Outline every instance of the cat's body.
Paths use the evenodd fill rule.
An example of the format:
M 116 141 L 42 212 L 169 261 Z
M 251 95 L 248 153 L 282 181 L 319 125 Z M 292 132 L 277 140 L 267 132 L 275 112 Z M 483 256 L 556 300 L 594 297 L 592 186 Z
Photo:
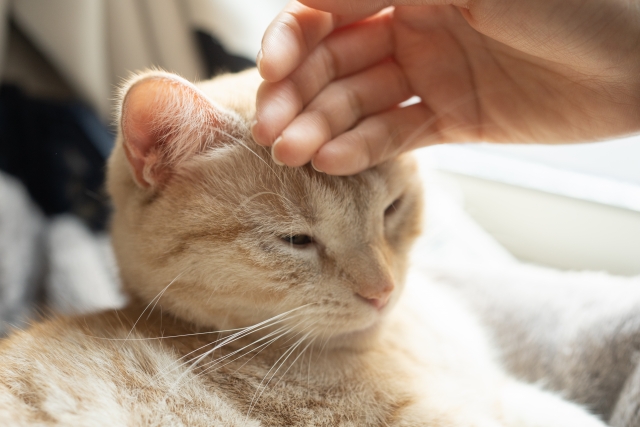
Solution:
M 288 346 L 270 346 L 261 351 L 234 353 L 257 340 L 251 335 L 226 345 L 200 361 L 194 369 L 190 366 L 202 353 L 230 334 L 203 334 L 191 324 L 177 321 L 173 316 L 145 310 L 145 305 L 133 305 L 129 309 L 76 318 L 60 318 L 19 333 L 3 345 L 0 360 L 0 420 L 3 425 L 85 425 L 286 426 L 470 426 L 474 427 L 523 426 L 549 427 L 602 425 L 578 408 L 533 387 L 519 383 L 505 375 L 493 361 L 491 351 L 475 319 L 445 290 L 434 284 L 406 294 L 406 299 L 388 320 L 376 346 L 366 350 L 320 348 L 301 354 L 295 351 L 274 375 Z M 409 277 L 409 288 L 420 283 L 411 283 L 426 276 Z
M 509 377 L 495 360 L 488 341 L 478 323 L 461 302 L 419 270 L 408 270 L 407 254 L 420 226 L 420 189 L 410 157 L 401 157 L 354 177 L 329 177 L 307 168 L 290 169 L 274 166 L 267 151 L 252 143 L 248 128 L 257 81 L 251 73 L 216 79 L 197 88 L 178 78 L 158 71 L 132 78 L 123 100 L 120 138 L 109 165 L 109 190 L 114 200 L 113 242 L 124 285 L 133 298 L 128 309 L 83 317 L 54 319 L 15 334 L 0 345 L 0 425 L 30 425 L 353 426 L 504 427 L 600 427 L 604 425 L 577 406 Z

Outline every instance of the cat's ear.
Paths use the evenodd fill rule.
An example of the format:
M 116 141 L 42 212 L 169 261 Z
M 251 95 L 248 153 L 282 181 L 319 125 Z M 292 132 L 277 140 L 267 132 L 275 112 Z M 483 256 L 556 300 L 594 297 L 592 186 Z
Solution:
M 191 83 L 175 75 L 161 72 L 151 72 L 133 79 L 124 87 L 120 113 L 120 124 L 123 147 L 136 183 L 143 188 L 157 188 L 168 180 L 179 164 L 215 143 L 217 131 L 223 128 L 228 120 L 228 112 L 216 105 Z

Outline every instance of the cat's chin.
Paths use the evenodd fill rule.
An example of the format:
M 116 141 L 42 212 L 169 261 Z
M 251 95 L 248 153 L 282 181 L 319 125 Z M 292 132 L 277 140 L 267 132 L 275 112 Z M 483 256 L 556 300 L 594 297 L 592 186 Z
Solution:
M 325 348 L 332 349 L 350 349 L 361 350 L 373 346 L 378 340 L 382 326 L 385 323 L 383 319 L 379 319 L 379 320 L 364 328 L 336 334 L 329 339 L 325 345 Z
M 387 323 L 387 316 L 380 311 L 376 310 L 377 311 L 367 322 L 363 322 L 362 326 L 354 329 L 349 329 L 341 331 L 337 331 L 327 340 L 322 342 L 323 347 L 334 349 L 365 349 L 375 344 L 380 336 L 385 324 Z

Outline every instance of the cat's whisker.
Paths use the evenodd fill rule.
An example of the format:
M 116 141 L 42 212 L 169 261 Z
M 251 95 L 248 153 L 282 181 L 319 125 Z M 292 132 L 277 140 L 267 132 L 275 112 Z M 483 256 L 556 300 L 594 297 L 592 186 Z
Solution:
M 236 371 L 244 366 L 266 348 L 277 340 L 291 332 L 291 327 L 288 330 L 275 337 L 259 346 L 254 348 L 224 364 L 220 366 L 215 366 L 215 364 L 206 368 L 200 375 L 203 375 L 215 369 L 220 369 L 229 364 L 232 363 L 241 358 L 244 357 L 250 353 L 260 349 L 260 350 L 239 367 Z M 212 362 L 209 362 L 202 366 L 207 366 L 214 362 L 217 364 L 223 358 L 219 358 Z M 242 348 L 244 349 L 251 346 L 255 344 L 261 340 L 258 340 Z M 241 350 L 239 350 L 233 353 L 235 354 Z
M 291 327 L 283 326 L 274 331 L 240 348 L 226 355 L 201 365 L 201 367 L 209 367 L 214 366 L 218 363 L 225 360 L 262 341 L 282 332 L 284 329 L 288 329 L 276 338 L 277 339 L 285 335 L 291 331 Z
M 299 335 L 300 334 L 315 326 L 320 321 L 319 319 L 311 320 L 303 318 L 299 323 L 295 325 L 295 328 L 298 328 L 297 334 Z M 289 342 L 293 339 L 293 337 L 284 342 L 283 345 L 288 343 Z
M 192 368 L 200 363 L 205 358 L 212 354 L 215 350 L 219 349 L 228 344 L 260 330 L 267 328 L 290 319 L 285 317 L 312 304 L 306 304 L 280 314 L 254 325 L 244 328 L 240 331 L 230 336 L 218 341 L 219 343 L 213 348 L 200 355 L 191 363 L 190 368 L 185 371 L 178 380 L 183 376 L 190 372 Z M 168 368 L 179 361 L 200 350 L 215 343 L 208 343 L 186 354 L 171 364 Z M 170 369 L 157 374 L 167 374 L 191 362 L 188 360 Z
M 88 337 L 100 340 L 111 341 L 122 341 L 126 340 L 131 341 L 138 341 L 161 340 L 166 339 L 186 337 L 204 335 L 237 331 L 244 329 L 245 328 L 237 328 L 233 329 L 223 330 L 218 330 L 214 331 L 193 333 L 188 334 L 172 335 L 163 336 L 155 337 L 133 338 L 111 338 L 88 335 Z
M 256 329 L 255 327 L 261 324 L 255 325 L 249 327 L 233 329 L 227 331 L 240 331 L 230 336 L 219 338 L 211 342 L 209 342 L 187 353 L 179 358 L 166 368 L 170 368 L 174 364 L 181 360 L 186 359 L 192 354 L 209 346 L 217 344 L 222 342 L 223 343 L 218 345 L 213 349 L 208 351 L 203 356 L 207 356 L 217 349 L 234 341 L 242 338 L 250 334 L 275 325 L 291 319 L 291 317 L 279 319 L 278 318 L 292 313 L 295 310 L 290 310 L 290 311 L 277 316 L 275 316 L 261 323 L 265 323 L 276 319 L 273 323 L 263 325 L 262 327 Z M 189 363 L 189 359 L 168 371 L 164 371 L 157 374 L 158 375 L 168 373 Z M 219 333 L 226 332 L 224 331 L 216 331 Z M 207 333 L 199 333 L 202 334 L 209 334 Z
M 313 337 L 302 350 L 299 355 L 295 358 L 291 364 L 277 382 L 274 387 L 278 385 L 282 379 L 296 362 L 316 339 L 316 337 Z M 309 325 L 304 327 L 301 332 L 303 332 L 308 329 L 312 329 L 302 338 L 303 341 L 315 332 L 315 326 L 320 320 L 316 320 Z M 266 383 L 265 387 L 270 384 Z
M 250 415 L 253 408 L 267 388 L 270 383 L 281 368 L 284 364 L 300 345 L 312 332 L 308 332 L 288 349 L 285 353 L 283 353 L 269 370 L 263 379 L 258 387 L 250 404 L 246 417 L 247 420 Z M 264 386 L 262 385 L 268 376 L 269 378 Z M 277 367 L 271 375 L 272 370 L 277 366 Z
M 279 331 L 285 328 L 288 328 L 288 330 L 280 336 L 279 335 L 278 340 L 280 337 L 285 335 L 296 329 L 302 322 L 298 322 L 296 325 L 290 326 L 286 326 L 286 325 L 281 327 L 277 330 L 272 332 L 248 345 L 243 348 L 245 348 L 255 344 L 273 335 Z M 284 322 L 284 321 L 292 319 L 296 317 L 289 317 L 287 318 L 282 320 L 263 327 L 256 330 L 256 331 L 264 329 L 272 326 L 278 323 Z
M 168 395 L 174 392 L 178 386 L 182 386 L 186 383 L 183 382 L 184 377 L 195 368 L 202 356 L 191 363 L 187 369 L 180 375 L 166 393 Z M 221 357 L 203 366 L 213 363 L 218 363 L 225 360 L 230 357 L 248 347 L 255 345 L 256 341 L 227 355 Z M 215 368 L 215 364 L 207 368 L 199 374 L 192 377 L 191 380 L 203 375 L 207 372 L 209 372 Z M 189 363 L 189 361 L 186 361 L 170 370 L 165 372 L 165 375 Z M 217 347 L 205 353 L 203 356 L 211 355 L 215 350 L 221 348 L 221 346 L 215 346 Z M 290 331 L 286 331 L 281 335 L 284 335 Z M 237 358 L 245 356 L 241 355 Z M 279 336 L 274 339 L 277 339 L 281 336 Z
M 157 304 L 157 303 L 169 287 L 180 277 L 181 277 L 184 271 L 180 273 L 164 288 L 150 301 L 134 323 L 131 328 L 129 332 L 123 341 L 126 342 L 133 332 L 136 327 L 138 323 L 149 307 L 153 304 L 153 308 L 149 312 L 149 316 Z
M 288 349 L 288 350 L 283 353 L 265 375 L 255 392 L 250 404 L 246 417 L 249 417 L 255 403 L 259 400 L 271 381 L 290 356 L 298 347 L 303 342 L 304 342 L 313 331 L 314 330 L 308 332 Z M 311 327 L 315 326 L 318 321 L 315 321 L 301 330 L 298 335 Z M 272 371 L 277 366 L 278 366 L 264 386 L 262 385 Z M 280 359 L 282 361 L 279 365 Z M 288 368 L 285 373 L 288 372 Z
M 267 343 L 265 344 L 267 345 L 263 344 L 259 347 L 261 347 L 264 345 L 266 345 L 262 348 L 252 356 L 239 367 L 237 368 L 235 372 L 237 372 L 238 371 L 254 358 L 257 356 L 270 345 L 276 341 L 276 340 L 292 331 L 290 330 L 286 333 L 281 335 L 276 338 L 271 340 Z M 258 348 L 251 350 L 252 351 L 258 350 L 256 349 Z
M 326 337 L 318 353 L 318 357 L 321 357 L 322 354 L 325 350 L 327 345 L 330 340 L 331 336 L 332 335 L 326 332 L 328 332 L 328 328 L 326 325 L 323 329 L 321 337 L 327 336 Z
M 291 368 L 296 362 L 315 341 L 315 338 L 312 338 L 307 344 L 300 352 L 297 357 L 293 360 L 289 366 L 281 376 L 280 378 L 272 388 L 276 388 L 278 385 L 286 375 Z M 305 337 L 305 339 L 309 336 L 312 332 L 309 332 Z M 268 386 L 268 384 L 264 386 Z
M 190 360 L 186 360 L 171 369 L 171 366 L 177 363 L 181 360 L 186 359 L 192 354 L 197 352 L 209 346 L 217 344 L 214 348 L 204 353 L 201 358 L 207 357 L 213 353 L 216 350 L 238 339 L 240 339 L 250 334 L 282 322 L 285 320 L 283 319 L 273 323 L 251 331 L 245 334 L 239 335 L 239 333 L 233 335 L 232 337 L 237 337 L 232 340 L 227 340 L 231 337 L 220 338 L 212 342 L 207 343 L 191 351 L 179 358 L 167 367 L 165 371 L 158 373 L 158 375 L 162 374 L 165 375 L 190 363 Z M 246 332 L 247 328 L 243 328 L 240 330 Z M 197 363 L 199 359 L 197 359 L 193 364 Z M 218 344 L 218 343 L 222 342 L 222 344 Z
M 202 366 L 209 366 L 191 379 L 200 377 L 214 370 L 219 369 L 245 356 L 254 351 L 260 349 L 257 353 L 244 363 L 239 369 L 259 354 L 271 344 L 292 331 L 303 322 L 297 324 L 289 327 L 283 326 L 261 338 L 247 345 L 240 349 L 212 361 Z M 277 334 L 286 328 L 286 330 L 270 340 L 236 357 L 220 366 L 216 366 L 221 362 L 239 353 L 243 350 L 252 346 L 259 342 Z M 167 394 L 172 393 L 178 385 L 184 385 L 181 381 L 184 374 L 175 381 Z M 197 361 L 195 361 L 187 371 L 192 370 L 196 365 Z M 290 320 L 291 318 L 286 319 Z
M 310 393 L 310 385 L 311 369 L 311 365 L 313 354 L 313 347 L 310 348 L 309 356 L 309 360 L 307 372 L 307 392 Z M 313 340 L 312 342 L 316 340 L 317 339 L 317 335 Z
M 280 348 L 283 348 L 290 342 L 297 337 L 294 335 L 292 336 L 284 342 L 282 344 Z M 303 330 L 304 332 L 305 328 L 300 329 L 302 330 L 297 331 L 297 335 L 299 335 Z M 299 322 L 296 326 L 296 327 L 301 325 L 302 323 L 303 322 Z

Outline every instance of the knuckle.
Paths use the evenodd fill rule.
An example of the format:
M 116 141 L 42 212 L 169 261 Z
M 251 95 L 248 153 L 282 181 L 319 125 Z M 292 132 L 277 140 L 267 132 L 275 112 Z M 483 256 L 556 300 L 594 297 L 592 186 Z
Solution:
M 289 94 L 289 101 L 294 108 L 296 112 L 302 111 L 304 105 L 303 98 L 300 88 L 295 82 L 290 79 L 285 79 L 283 82 L 283 87 L 287 89 L 280 91 L 284 95 Z
M 341 89 L 344 96 L 351 112 L 353 116 L 352 118 L 354 122 L 355 121 L 361 118 L 363 114 L 364 108 L 362 99 L 359 93 L 352 87 L 343 87 Z
M 334 80 L 340 73 L 340 62 L 338 57 L 330 46 L 324 43 L 319 46 L 321 60 L 324 71 L 328 81 Z
M 330 123 L 330 119 L 324 111 L 320 110 L 314 110 L 309 112 L 311 121 L 317 126 L 317 129 L 321 131 L 323 140 L 328 141 L 332 139 L 332 132 Z

